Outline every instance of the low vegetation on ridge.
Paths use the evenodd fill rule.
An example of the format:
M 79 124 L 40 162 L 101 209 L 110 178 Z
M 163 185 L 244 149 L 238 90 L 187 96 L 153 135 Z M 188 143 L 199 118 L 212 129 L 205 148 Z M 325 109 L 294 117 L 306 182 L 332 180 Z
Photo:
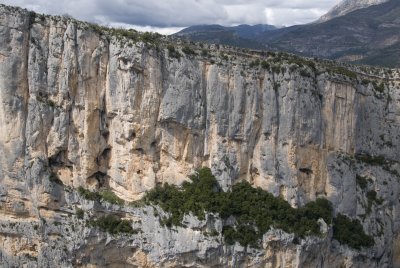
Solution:
M 190 59 L 197 58 L 207 61 L 212 64 L 216 64 L 220 65 L 227 64 L 242 65 L 249 70 L 259 69 L 259 68 L 276 73 L 284 73 L 287 66 L 292 71 L 299 68 L 299 74 L 304 77 L 311 78 L 315 78 L 315 75 L 321 73 L 327 73 L 332 76 L 342 76 L 361 83 L 372 82 L 377 92 L 383 92 L 385 88 L 380 80 L 379 83 L 373 80 L 379 80 L 376 73 L 378 69 L 373 67 L 357 66 L 326 60 L 314 58 L 307 58 L 288 53 L 246 49 L 226 45 L 201 43 L 183 39 L 178 39 L 151 32 L 140 32 L 133 29 L 114 28 L 110 28 L 97 24 L 79 21 L 68 15 L 58 16 L 51 16 L 29 12 L 29 23 L 32 27 L 35 23 L 42 24 L 48 19 L 70 23 L 75 23 L 81 28 L 95 33 L 109 40 L 115 40 L 121 47 L 125 46 L 131 47 L 140 42 L 144 43 L 148 48 L 155 49 L 158 53 L 163 50 L 168 51 L 168 57 L 173 60 L 181 60 L 182 56 Z M 392 71 L 388 69 L 384 71 L 391 75 Z M 238 60 L 238 56 L 245 60 L 241 62 Z

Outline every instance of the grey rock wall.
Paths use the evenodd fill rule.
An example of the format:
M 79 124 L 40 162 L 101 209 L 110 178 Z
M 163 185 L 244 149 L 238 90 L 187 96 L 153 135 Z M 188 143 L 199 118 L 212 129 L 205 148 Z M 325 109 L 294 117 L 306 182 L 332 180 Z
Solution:
M 352 67 L 351 74 L 358 74 L 356 79 L 330 62 L 315 62 L 315 66 L 295 63 L 290 55 L 257 53 L 224 47 L 205 46 L 210 56 L 188 56 L 183 53 L 180 59 L 174 58 L 166 45 L 172 43 L 179 52 L 183 46 L 182 42 L 164 39 L 158 47 L 100 33 L 87 24 L 66 18 L 33 15 L 24 10 L 0 6 L 0 263 L 6 267 L 55 267 L 204 267 L 399 267 L 399 223 L 400 82 L 398 70 L 386 70 Z M 82 199 L 74 190 L 80 186 L 93 190 L 106 187 L 128 202 L 140 199 L 146 191 L 161 183 L 181 184 L 197 167 L 209 166 L 222 186 L 227 189 L 236 182 L 245 180 L 286 199 L 294 206 L 300 206 L 319 197 L 326 197 L 333 203 L 335 211 L 361 220 L 366 232 L 376 238 L 374 248 L 356 251 L 331 240 L 332 228 L 322 237 L 309 237 L 296 244 L 293 236 L 274 229 L 265 235 L 263 249 L 248 249 L 238 246 L 223 246 L 221 237 L 206 237 L 202 231 L 210 227 L 223 228 L 218 218 L 201 222 L 188 215 L 189 227 L 170 230 L 161 226 L 151 207 L 135 208 L 96 204 Z M 113 213 L 132 220 L 141 233 L 130 236 L 111 236 L 87 225 L 74 214 L 77 208 L 83 208 L 86 216 Z M 381 202 L 369 202 L 365 192 L 374 190 Z M 361 176 L 369 181 L 366 189 L 359 186 L 356 178 Z M 271 67 L 265 68 L 251 63 L 258 59 L 265 60 Z M 53 182 L 53 177 L 60 178 L 62 185 Z M 202 49 L 197 45 L 193 45 L 200 55 Z

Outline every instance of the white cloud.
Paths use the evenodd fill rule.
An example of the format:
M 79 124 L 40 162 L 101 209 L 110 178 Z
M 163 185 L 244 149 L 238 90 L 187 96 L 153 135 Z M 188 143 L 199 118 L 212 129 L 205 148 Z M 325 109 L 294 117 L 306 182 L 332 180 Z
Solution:
M 226 25 L 267 23 L 278 25 L 291 25 L 311 22 L 315 20 L 338 2 L 340 0 L 171 0 L 167 1 L 162 0 L 59 0 L 0 0 L 0 3 L 25 7 L 41 13 L 60 14 L 67 13 L 78 19 L 112 25 L 123 25 L 139 29 L 147 29 L 169 33 L 184 27 L 200 24 L 219 24 Z
M 306 10 L 291 8 L 265 8 L 266 23 L 269 24 L 279 26 L 289 26 L 295 24 L 303 24 L 311 22 L 325 14 L 327 10 L 316 8 L 311 8 Z M 290 18 L 290 22 L 288 25 L 288 18 Z
M 226 11 L 228 15 L 224 20 L 220 20 L 220 24 L 226 25 L 237 24 L 244 24 L 242 23 L 251 24 L 262 24 L 266 23 L 266 16 L 262 11 L 264 6 L 257 4 L 250 5 L 242 4 L 238 4 L 236 5 L 226 5 L 223 7 Z
M 104 25 L 115 28 L 134 29 L 138 31 L 145 32 L 157 32 L 164 35 L 168 35 L 173 34 L 182 30 L 185 27 L 156 27 L 147 25 L 147 26 L 134 25 L 130 24 L 122 23 L 109 23 L 105 22 Z

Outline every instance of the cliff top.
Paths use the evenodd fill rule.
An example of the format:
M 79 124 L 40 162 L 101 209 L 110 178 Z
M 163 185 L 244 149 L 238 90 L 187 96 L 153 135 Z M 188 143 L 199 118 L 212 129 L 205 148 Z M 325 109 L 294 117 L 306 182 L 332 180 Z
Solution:
M 387 81 L 398 80 L 400 76 L 399 69 L 381 68 L 364 65 L 365 66 L 353 65 L 336 61 L 316 58 L 308 58 L 285 52 L 259 50 L 247 49 L 217 44 L 210 44 L 190 41 L 170 36 L 162 35 L 158 33 L 144 32 L 140 32 L 133 29 L 113 28 L 103 26 L 93 23 L 77 20 L 67 15 L 61 16 L 40 14 L 23 8 L 0 4 L 0 13 L 22 13 L 29 17 L 29 23 L 32 27 L 35 24 L 48 24 L 55 22 L 63 24 L 67 27 L 68 23 L 76 24 L 78 29 L 85 30 L 96 34 L 110 42 L 118 42 L 121 47 L 143 46 L 158 54 L 162 49 L 166 49 L 170 58 L 179 60 L 183 57 L 204 61 L 221 66 L 229 64 L 246 66 L 249 69 L 271 69 L 278 72 L 286 65 L 284 68 L 294 65 L 309 67 L 318 73 L 327 73 L 341 76 L 361 82 L 367 80 L 383 80 Z

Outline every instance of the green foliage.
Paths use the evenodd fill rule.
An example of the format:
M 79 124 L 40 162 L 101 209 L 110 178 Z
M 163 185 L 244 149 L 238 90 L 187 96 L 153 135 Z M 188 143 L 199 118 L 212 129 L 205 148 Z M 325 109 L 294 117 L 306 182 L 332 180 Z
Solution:
M 375 156 L 363 154 L 364 155 L 359 154 L 361 155 L 356 155 L 356 159 L 370 165 L 375 166 L 385 166 L 389 163 L 388 162 L 384 157 L 385 156 Z
M 360 82 L 364 85 L 368 85 L 372 82 L 371 81 L 367 79 L 364 79 Z
M 261 60 L 257 59 L 255 60 L 251 62 L 250 61 L 249 67 L 252 68 L 258 67 L 260 65 L 260 61 Z
M 367 212 L 369 213 L 371 210 L 371 208 L 374 203 L 380 205 L 383 203 L 383 199 L 377 197 L 377 192 L 374 190 L 369 190 L 366 195 L 368 202 Z
M 162 35 L 158 34 L 160 33 L 145 32 L 141 34 L 139 34 L 139 40 L 147 44 L 156 45 L 158 45 L 160 43 Z
M 29 26 L 31 27 L 35 22 L 36 18 L 38 14 L 32 11 L 29 11 L 28 15 L 29 17 Z
M 119 205 L 121 206 L 124 205 L 125 201 L 120 198 L 113 192 L 109 190 L 104 190 L 100 192 L 101 199 L 109 203 Z
M 47 95 L 46 97 L 41 95 L 42 94 L 38 94 L 36 97 L 37 101 L 38 101 L 49 106 L 53 108 L 57 107 L 56 103 L 50 99 L 49 99 Z
M 346 216 L 341 214 L 338 214 L 334 221 L 333 232 L 333 238 L 337 240 L 342 244 L 346 244 L 351 247 L 356 249 L 360 249 L 363 247 L 370 247 L 374 245 L 374 239 L 370 236 L 365 233 L 361 224 L 357 219 L 352 220 Z
M 306 70 L 302 69 L 300 71 L 300 75 L 304 77 L 311 78 L 311 74 Z
M 83 210 L 79 208 L 77 208 L 76 211 L 76 217 L 79 219 L 83 219 L 84 217 L 84 210 Z
M 182 49 L 182 52 L 186 54 L 188 56 L 196 56 L 196 52 L 188 46 L 184 46 Z
M 221 59 L 225 61 L 229 61 L 229 59 L 228 55 L 224 54 L 221 54 Z
M 342 67 L 329 67 L 328 70 L 329 73 L 335 73 L 341 75 L 346 76 L 353 79 L 357 79 L 357 73 L 346 68 Z
M 134 230 L 131 225 L 131 223 L 127 220 L 123 220 L 115 216 L 111 215 L 106 215 L 94 220 L 89 220 L 89 225 L 94 226 L 92 227 L 97 227 L 102 230 L 111 234 L 118 234 L 122 233 L 129 234 L 137 234 L 139 230 Z
M 209 233 L 210 236 L 218 236 L 219 234 L 219 233 L 216 229 L 212 229 Z
M 169 57 L 178 59 L 178 61 L 181 57 L 182 56 L 179 51 L 177 51 L 173 45 L 169 45 L 167 46 Z
M 273 86 L 273 90 L 276 91 L 278 91 L 281 85 L 279 84 L 281 83 L 275 82 L 274 82 Z
M 357 174 L 356 177 L 356 182 L 358 186 L 361 186 L 359 187 L 363 190 L 367 188 L 368 184 L 368 182 L 366 178 Z
M 270 64 L 264 60 L 261 62 L 261 67 L 264 69 L 269 69 L 270 68 Z
M 162 35 L 155 33 L 147 32 L 141 33 L 133 29 L 113 28 L 108 28 L 95 24 L 89 24 L 90 28 L 96 33 L 101 35 L 106 34 L 112 36 L 113 36 L 118 40 L 126 39 L 129 40 L 133 41 L 135 43 L 141 41 L 147 44 L 148 45 L 152 45 L 157 46 L 161 41 Z
M 78 186 L 78 193 L 84 198 L 88 200 L 95 201 L 100 201 L 101 199 L 101 197 L 99 193 L 97 192 L 93 192 L 80 186 L 79 188 Z
M 166 184 L 162 186 L 158 186 L 154 189 L 148 192 L 145 197 L 146 202 L 158 205 L 165 211 L 169 212 L 171 216 L 162 220 L 162 223 L 169 227 L 173 225 L 178 226 L 182 225 L 183 215 L 191 213 L 200 219 L 205 219 L 205 211 L 213 212 L 218 204 L 216 204 L 217 200 L 217 193 L 220 192 L 218 184 L 209 169 L 202 169 L 190 177 L 191 183 L 187 182 L 183 183 L 181 190 L 176 186 Z
M 203 49 L 201 53 L 201 56 L 204 57 L 208 57 L 209 55 L 209 54 L 208 50 L 204 49 Z
M 78 186 L 78 193 L 84 198 L 88 200 L 96 201 L 101 202 L 99 201 L 104 201 L 113 204 L 120 205 L 124 205 L 124 200 L 123 200 L 117 196 L 112 191 L 108 190 L 104 190 L 100 192 L 93 192 L 80 186 L 79 188 Z
M 94 23 L 88 23 L 90 29 L 96 33 L 101 35 L 108 29 L 104 27 Z
M 279 74 L 281 71 L 281 69 L 279 65 L 272 65 L 272 72 L 275 73 Z
M 310 202 L 304 207 L 299 210 L 303 210 L 303 213 L 307 218 L 317 220 L 321 218 L 328 224 L 332 224 L 332 212 L 333 210 L 332 205 L 327 199 L 321 198 L 317 198 L 315 202 Z
M 130 40 L 139 41 L 139 33 L 136 31 L 132 29 L 113 28 L 108 30 L 110 31 L 110 33 L 118 39 L 120 39 L 125 38 Z M 99 29 L 95 27 L 95 31 L 99 32 L 100 31 L 106 31 L 107 29 L 100 26 L 101 28 Z
M 300 67 L 306 66 L 310 68 L 315 72 L 316 70 L 316 66 L 315 62 L 302 58 L 295 56 L 292 57 L 287 60 L 289 61 L 287 62 L 298 65 Z
M 373 202 L 377 200 L 377 194 L 375 190 L 371 190 L 367 192 L 367 195 L 366 195 L 369 202 Z
M 169 226 L 182 226 L 183 215 L 191 213 L 200 219 L 204 219 L 207 212 L 218 214 L 225 220 L 233 216 L 237 220 L 233 226 L 225 226 L 223 233 L 226 243 L 230 244 L 237 242 L 245 246 L 250 245 L 257 247 L 263 234 L 273 227 L 279 228 L 302 237 L 308 235 L 320 235 L 318 219 L 323 218 L 328 224 L 332 222 L 332 208 L 329 201 L 322 199 L 310 203 L 299 209 L 292 208 L 289 203 L 281 198 L 277 198 L 260 188 L 254 188 L 247 182 L 242 182 L 233 186 L 230 192 L 223 192 L 209 168 L 202 168 L 194 175 L 190 177 L 191 182 L 185 182 L 181 188 L 167 184 L 157 187 L 146 194 L 145 199 L 147 203 L 158 205 L 165 211 L 169 213 L 168 217 L 161 219 L 162 224 Z
M 400 175 L 398 171 L 392 167 L 395 162 L 391 160 L 387 159 L 383 156 L 381 155 L 375 156 L 364 154 L 360 154 L 355 156 L 358 161 L 364 162 L 366 164 L 373 166 L 379 166 L 383 169 L 400 178 Z
M 146 205 L 146 203 L 142 200 L 136 200 L 138 201 L 133 201 L 128 204 L 130 206 L 136 208 L 142 207 Z
M 54 107 L 52 108 L 56 107 L 56 106 L 55 102 L 51 100 L 47 100 L 46 102 L 48 106 L 49 105 L 50 107 Z
M 231 226 L 228 226 L 224 227 L 223 232 L 225 242 L 229 245 L 233 245 L 235 242 L 239 242 L 240 244 L 245 246 L 249 245 L 253 247 L 260 247 L 257 243 L 260 238 L 255 229 L 252 225 L 245 225 L 241 224 L 235 228 Z
M 373 84 L 374 87 L 376 91 L 381 92 L 379 93 L 383 93 L 385 90 L 385 85 L 382 81 L 379 85 L 378 83 L 374 81 Z

